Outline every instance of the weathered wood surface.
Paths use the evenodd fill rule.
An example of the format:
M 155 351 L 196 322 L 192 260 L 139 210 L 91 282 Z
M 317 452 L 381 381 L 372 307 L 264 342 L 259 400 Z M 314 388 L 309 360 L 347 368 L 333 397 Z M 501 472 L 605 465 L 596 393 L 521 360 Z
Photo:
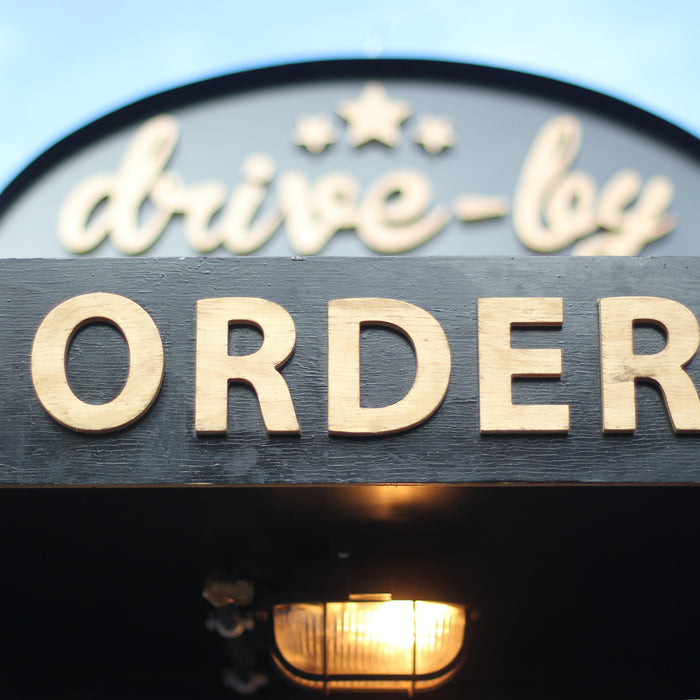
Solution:
M 0 482 L 4 484 L 223 484 L 401 482 L 700 482 L 700 434 L 675 434 L 659 391 L 642 383 L 637 386 L 637 430 L 632 434 L 602 434 L 598 299 L 617 295 L 673 298 L 700 315 L 700 259 L 454 258 L 448 259 L 222 259 L 26 261 L 0 260 L 0 358 Z M 41 321 L 56 305 L 76 295 L 103 291 L 127 296 L 145 308 L 160 331 L 166 356 L 163 386 L 152 408 L 133 425 L 117 432 L 94 435 L 77 433 L 60 425 L 44 411 L 32 387 L 30 361 L 33 338 Z M 329 436 L 327 421 L 327 301 L 360 296 L 398 299 L 420 306 L 437 318 L 449 341 L 452 358 L 451 380 L 444 402 L 426 422 L 401 433 L 369 437 Z M 301 435 L 267 435 L 252 389 L 232 384 L 229 395 L 229 430 L 227 436 L 196 436 L 194 418 L 196 301 L 205 297 L 263 297 L 284 306 L 296 323 L 296 349 L 281 371 L 291 391 Z M 478 407 L 477 301 L 479 297 L 563 297 L 562 327 L 513 330 L 512 346 L 562 350 L 562 378 L 515 381 L 513 402 L 570 405 L 570 430 L 565 434 L 480 435 Z M 79 397 L 101 404 L 117 395 L 128 370 L 128 354 L 122 337 L 112 327 L 87 326 L 73 343 L 67 361 L 69 382 Z M 390 329 L 372 328 L 362 331 L 362 404 L 377 407 L 398 401 L 410 389 L 416 368 L 410 343 Z M 635 352 L 656 352 L 665 345 L 661 332 L 643 327 L 635 331 Z M 238 329 L 231 332 L 231 353 L 250 353 L 261 343 L 255 331 Z M 700 361 L 696 358 L 686 367 L 696 386 L 700 386 Z

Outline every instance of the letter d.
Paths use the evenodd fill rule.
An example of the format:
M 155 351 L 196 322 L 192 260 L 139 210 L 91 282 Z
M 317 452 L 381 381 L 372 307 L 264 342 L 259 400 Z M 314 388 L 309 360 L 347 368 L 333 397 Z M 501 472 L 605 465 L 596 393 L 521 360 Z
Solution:
M 433 316 L 417 306 L 397 300 L 377 298 L 349 298 L 329 301 L 328 364 L 328 433 L 350 435 L 378 435 L 403 431 L 419 424 L 428 419 L 439 407 L 447 391 L 450 376 L 451 358 L 448 342 L 443 329 Z M 416 373 L 414 384 L 404 398 L 388 406 L 364 409 L 360 404 L 360 328 L 364 325 L 388 326 L 404 334 L 412 344 L 416 357 Z

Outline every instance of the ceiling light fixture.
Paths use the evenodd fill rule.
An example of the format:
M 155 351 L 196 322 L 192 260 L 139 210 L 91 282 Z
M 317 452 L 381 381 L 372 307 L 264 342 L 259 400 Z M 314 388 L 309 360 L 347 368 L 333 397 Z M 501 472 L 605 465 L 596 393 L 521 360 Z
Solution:
M 338 691 L 399 691 L 412 695 L 416 692 L 431 690 L 443 684 L 455 674 L 463 661 L 468 610 L 461 604 L 420 600 L 393 600 L 390 593 L 351 594 L 346 600 L 313 600 L 276 603 L 260 606 L 254 616 L 257 621 L 265 620 L 269 649 L 275 665 L 285 678 L 298 686 L 327 693 Z M 239 581 L 222 584 L 220 580 L 209 579 L 202 594 L 217 608 L 216 623 L 209 626 L 231 640 L 253 630 L 248 625 L 251 620 L 252 586 Z
M 439 602 L 399 600 L 374 595 L 370 596 L 352 596 L 349 601 L 281 604 L 274 606 L 272 612 L 273 641 L 272 652 L 277 666 L 288 679 L 301 686 L 324 691 L 406 691 L 410 695 L 437 687 L 453 676 L 460 664 L 465 635 L 466 615 L 464 606 Z

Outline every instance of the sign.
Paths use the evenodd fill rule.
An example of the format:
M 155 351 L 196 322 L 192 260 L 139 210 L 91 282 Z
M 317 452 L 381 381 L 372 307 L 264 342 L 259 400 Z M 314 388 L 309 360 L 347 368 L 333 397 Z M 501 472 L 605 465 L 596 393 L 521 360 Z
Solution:
M 695 259 L 457 259 L 254 260 L 8 261 L 0 265 L 4 287 L 3 326 L 14 330 L 1 338 L 4 362 L 1 479 L 3 483 L 60 484 L 446 482 L 691 482 L 700 479 L 695 453 L 700 434 L 697 367 L 700 262 Z
M 351 592 L 406 590 L 406 599 L 471 601 L 481 616 L 470 619 L 466 665 L 441 697 L 506 692 L 664 697 L 698 697 L 697 649 L 698 489 L 624 486 L 699 483 L 700 201 L 700 152 L 697 139 L 651 115 L 590 91 L 512 72 L 434 62 L 373 60 L 326 62 L 253 71 L 179 88 L 126 107 L 72 134 L 35 160 L 0 197 L 0 486 L 0 525 L 5 533 L 2 689 L 87 696 L 96 689 L 197 687 L 206 695 L 220 676 L 220 658 L 204 623 L 200 586 L 214 572 L 251 575 L 261 600 L 336 584 Z M 109 614 L 109 632 L 95 645 L 95 620 Z M 640 614 L 655 600 L 673 601 L 658 614 Z M 268 697 L 285 692 L 271 675 Z M 12 488 L 44 485 L 112 488 Z
M 373 60 L 318 63 L 257 71 L 208 81 L 149 98 L 95 122 L 49 150 L 12 183 L 0 200 L 0 254 L 5 257 L 255 255 L 308 256 L 542 254 L 607 255 L 698 255 L 700 243 L 693 227 L 699 216 L 696 192 L 700 191 L 700 149 L 694 137 L 648 114 L 610 98 L 549 80 L 497 70 L 422 61 Z

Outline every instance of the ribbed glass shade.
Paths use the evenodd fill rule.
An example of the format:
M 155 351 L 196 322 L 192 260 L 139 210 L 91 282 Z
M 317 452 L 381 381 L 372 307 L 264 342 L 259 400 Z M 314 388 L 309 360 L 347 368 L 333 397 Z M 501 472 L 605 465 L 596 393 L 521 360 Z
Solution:
M 452 664 L 456 660 L 463 645 L 466 619 L 464 606 L 422 601 L 390 601 L 358 601 L 277 605 L 273 611 L 273 625 L 275 645 L 283 663 L 277 662 L 287 676 L 301 685 L 329 690 L 405 690 L 412 694 L 414 689 L 427 690 L 440 684 L 453 674 Z
M 324 617 L 324 604 L 294 604 L 276 606 L 274 610 L 274 634 L 277 647 L 286 661 L 293 666 L 303 672 L 311 674 L 324 674 L 324 650 L 325 640 Z

